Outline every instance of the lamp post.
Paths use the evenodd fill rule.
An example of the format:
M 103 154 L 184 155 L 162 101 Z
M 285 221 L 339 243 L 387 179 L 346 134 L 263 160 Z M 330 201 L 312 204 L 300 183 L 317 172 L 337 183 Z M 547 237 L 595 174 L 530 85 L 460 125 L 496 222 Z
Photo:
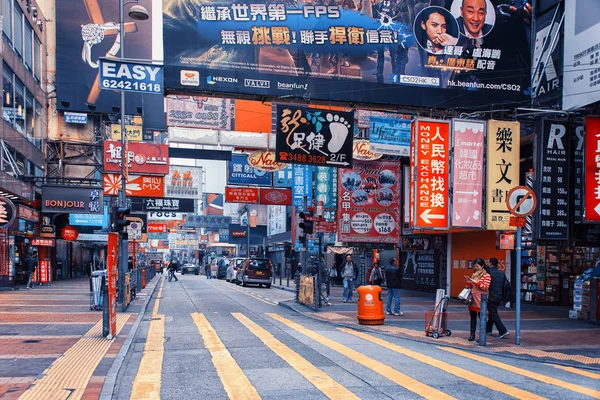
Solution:
M 126 146 L 127 141 L 126 137 L 125 118 L 125 91 L 121 91 L 120 106 L 121 134 L 121 169 L 120 173 L 121 183 L 121 188 L 118 194 L 118 206 L 124 208 L 127 206 L 126 201 L 126 172 L 128 160 L 128 152 Z M 138 4 L 138 0 L 132 1 L 125 3 L 124 0 L 119 0 L 119 22 L 120 48 L 120 56 L 121 60 L 125 60 L 125 7 L 130 4 L 134 4 L 129 10 L 128 14 L 131 19 L 141 21 L 149 19 L 148 11 L 142 6 Z M 122 232 L 120 237 L 119 266 L 119 298 L 118 300 L 121 305 L 121 310 L 125 311 L 126 307 L 125 300 L 125 275 L 128 269 L 128 242 L 126 232 Z

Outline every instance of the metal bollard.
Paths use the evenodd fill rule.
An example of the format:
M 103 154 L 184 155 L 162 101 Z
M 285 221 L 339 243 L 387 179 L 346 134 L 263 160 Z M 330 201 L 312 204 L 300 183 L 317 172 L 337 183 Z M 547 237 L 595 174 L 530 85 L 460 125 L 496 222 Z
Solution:
M 486 341 L 487 333 L 486 335 L 487 327 L 487 300 L 488 294 L 482 294 L 481 297 L 480 313 L 479 346 L 486 346 Z
M 107 337 L 110 333 L 110 317 L 108 297 L 108 287 L 107 283 L 102 276 L 102 283 L 101 287 L 102 295 L 103 319 L 102 329 L 103 331 L 103 337 Z
M 295 292 L 295 301 L 298 302 L 299 300 L 300 281 L 300 273 L 298 272 L 297 271 L 294 277 L 294 281 L 296 285 Z

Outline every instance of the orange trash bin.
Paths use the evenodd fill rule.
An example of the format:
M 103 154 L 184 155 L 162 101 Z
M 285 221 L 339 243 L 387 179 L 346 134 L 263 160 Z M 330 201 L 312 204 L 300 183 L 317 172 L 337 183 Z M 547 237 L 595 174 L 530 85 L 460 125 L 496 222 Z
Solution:
M 145 288 L 146 284 L 146 270 L 144 269 L 140 272 L 142 272 L 142 289 Z
M 358 303 L 358 313 L 357 317 L 360 325 L 383 325 L 385 317 L 383 303 L 381 296 L 382 289 L 378 286 L 367 285 L 359 287 L 357 290 L 359 296 Z

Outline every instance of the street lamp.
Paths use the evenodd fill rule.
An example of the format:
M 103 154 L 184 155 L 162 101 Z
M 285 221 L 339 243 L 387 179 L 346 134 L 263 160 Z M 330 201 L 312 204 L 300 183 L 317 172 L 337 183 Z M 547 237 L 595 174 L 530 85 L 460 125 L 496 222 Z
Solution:
M 121 60 L 125 61 L 125 7 L 130 4 L 134 4 L 129 10 L 128 14 L 131 19 L 141 21 L 149 19 L 149 14 L 144 6 L 137 4 L 139 0 L 131 1 L 125 3 L 124 0 L 119 0 L 119 30 L 121 46 L 120 49 L 120 56 Z M 120 108 L 121 130 L 121 189 L 118 196 L 119 207 L 126 208 L 126 175 L 125 171 L 127 167 L 128 157 L 126 146 L 125 107 L 125 91 L 121 91 L 121 104 Z M 119 254 L 120 258 L 119 263 L 119 300 L 123 312 L 126 307 L 125 300 L 125 277 L 128 267 L 128 242 L 125 238 L 124 234 L 120 233 L 121 237 Z

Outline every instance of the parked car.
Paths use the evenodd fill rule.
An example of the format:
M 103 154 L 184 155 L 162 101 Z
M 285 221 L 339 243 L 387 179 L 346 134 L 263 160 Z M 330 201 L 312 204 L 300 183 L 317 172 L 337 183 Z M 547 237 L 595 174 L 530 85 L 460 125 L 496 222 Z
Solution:
M 227 269 L 230 263 L 230 259 L 221 257 L 211 260 L 211 277 L 218 279 L 224 279 L 227 273 Z
M 268 259 L 264 258 L 251 258 L 244 261 L 238 271 L 236 280 L 242 284 L 242 286 L 246 286 L 249 284 L 257 284 L 261 286 L 265 285 L 267 288 L 271 288 L 271 281 L 273 273 L 272 265 Z
M 199 275 L 200 271 L 200 269 L 198 265 L 190 263 L 185 263 L 187 264 L 182 265 L 181 270 L 181 274 L 184 275 L 187 273 L 192 273 L 196 275 Z
M 232 283 L 236 282 L 237 272 L 241 265 L 246 259 L 242 258 L 233 258 L 229 264 L 226 275 L 226 281 Z

